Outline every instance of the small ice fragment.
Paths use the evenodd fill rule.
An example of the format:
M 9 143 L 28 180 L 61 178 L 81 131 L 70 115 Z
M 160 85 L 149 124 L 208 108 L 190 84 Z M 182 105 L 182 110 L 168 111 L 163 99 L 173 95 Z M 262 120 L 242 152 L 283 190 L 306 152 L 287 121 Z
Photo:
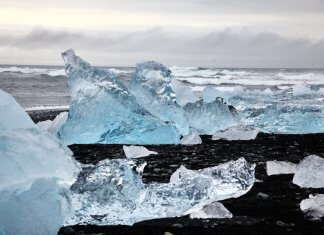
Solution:
M 11 95 L 5 92 L 0 89 L 0 129 L 7 129 L 9 130 L 14 129 L 37 128 L 37 127 L 26 112 L 24 110 L 16 101 Z
M 273 175 L 286 174 L 294 174 L 297 170 L 297 164 L 292 163 L 283 161 L 279 161 L 273 160 L 275 161 L 267 161 L 266 163 L 266 167 L 267 175 L 269 176 Z
M 172 90 L 176 93 L 176 102 L 181 106 L 183 106 L 187 104 L 188 103 L 193 103 L 199 100 L 200 98 L 195 94 L 193 90 L 190 86 L 186 86 L 185 84 L 178 80 L 173 78 L 171 82 L 171 86 Z
M 190 133 L 190 134 L 183 137 L 180 141 L 182 145 L 192 145 L 201 144 L 202 142 L 202 140 L 198 133 Z
M 57 115 L 53 121 L 49 120 L 44 121 L 40 122 L 37 123 L 41 130 L 47 131 L 52 134 L 56 135 L 58 132 L 66 122 L 66 121 L 68 117 L 68 112 L 63 112 L 58 115 Z
M 293 86 L 293 95 L 296 96 L 300 96 L 305 95 L 312 94 L 312 89 L 311 91 L 310 87 L 305 84 L 301 84 Z
M 324 194 L 318 194 L 316 195 L 309 195 L 309 198 L 307 199 L 302 200 L 302 201 L 300 204 L 300 208 L 303 212 L 312 217 L 315 219 L 320 219 L 318 218 L 324 217 Z
M 212 140 L 217 140 L 221 139 L 230 140 L 251 140 L 255 139 L 259 132 L 259 130 L 254 128 L 250 126 L 240 126 L 242 125 L 238 126 L 230 127 L 224 130 L 221 130 L 213 134 Z
M 203 219 L 222 218 L 232 218 L 233 216 L 231 212 L 226 208 L 225 207 L 222 203 L 218 202 L 213 202 L 213 203 L 205 205 L 202 208 L 194 210 L 191 210 L 190 217 L 192 219 L 196 218 L 197 219 Z
M 157 152 L 148 150 L 148 149 L 142 146 L 128 146 L 124 145 L 123 148 L 125 155 L 128 158 L 138 158 L 145 157 L 150 155 L 154 155 L 158 154 Z
M 212 102 L 218 97 L 223 98 L 227 102 L 230 97 L 230 95 L 226 94 L 227 93 L 221 91 L 217 89 L 212 87 L 213 86 L 206 86 L 203 91 L 203 98 L 204 102 L 208 103 Z
M 271 89 L 270 88 L 266 88 L 263 92 L 263 94 L 271 96 L 269 95 L 273 95 L 273 93 Z
M 316 155 L 310 155 L 298 164 L 297 170 L 295 174 L 293 179 L 293 183 L 303 188 L 324 188 L 324 159 Z

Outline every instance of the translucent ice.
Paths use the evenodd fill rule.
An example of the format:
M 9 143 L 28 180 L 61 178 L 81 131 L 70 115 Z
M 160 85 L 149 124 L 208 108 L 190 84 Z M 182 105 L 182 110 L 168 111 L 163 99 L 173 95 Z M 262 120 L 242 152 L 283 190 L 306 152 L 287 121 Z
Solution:
M 213 86 L 206 86 L 203 91 L 203 98 L 204 102 L 209 103 L 214 101 L 217 97 L 221 97 L 222 98 L 226 101 L 228 101 L 230 97 L 228 94 L 217 89 L 212 87 Z
M 230 127 L 224 130 L 221 130 L 213 134 L 213 135 L 212 139 L 215 140 L 223 139 L 228 140 L 252 140 L 256 138 L 256 137 L 259 132 L 259 130 L 250 126 L 244 126 L 240 125 L 238 126 Z
M 129 86 L 129 90 L 135 98 L 138 103 L 145 109 L 154 116 L 164 121 L 171 122 L 177 127 L 181 134 L 185 135 L 189 133 L 189 128 L 185 116 L 183 109 L 177 104 L 176 99 L 176 95 L 171 87 L 172 75 L 170 70 L 161 64 L 156 62 L 148 62 L 138 63 L 135 68 L 135 73 Z
M 231 212 L 226 209 L 222 203 L 218 202 L 213 202 L 213 203 L 205 205 L 201 208 L 193 210 L 191 208 L 190 213 L 190 218 L 195 219 L 193 218 L 202 219 L 221 218 L 232 218 L 233 216 Z
M 142 146 L 125 146 L 124 144 L 123 148 L 125 155 L 128 158 L 139 158 L 151 155 L 155 155 L 158 154 L 157 152 L 148 150 L 148 149 Z
M 318 194 L 316 195 L 309 195 L 309 198 L 307 199 L 302 200 L 302 201 L 300 204 L 300 209 L 309 216 L 310 216 L 317 219 L 324 217 L 324 194 Z
M 103 225 L 126 224 L 132 224 L 139 221 L 156 218 L 171 217 L 181 216 L 190 213 L 190 208 L 199 208 L 219 200 L 223 200 L 227 198 L 238 197 L 248 192 L 254 182 L 254 171 L 255 165 L 247 163 L 243 157 L 236 161 L 232 161 L 216 166 L 195 171 L 187 169 L 182 166 L 171 176 L 170 183 L 156 183 L 144 184 L 139 174 L 134 171 L 134 163 L 122 159 L 112 160 L 105 160 L 94 166 L 86 166 L 80 176 L 78 180 L 72 187 L 72 203 L 75 209 L 75 216 L 66 224 L 73 224 L 82 223 Z
M 181 144 L 184 145 L 193 145 L 200 144 L 202 143 L 202 139 L 200 137 L 198 133 L 194 132 L 188 135 L 184 136 L 181 140 Z
M 139 106 L 135 99 L 124 85 L 115 79 L 115 75 L 111 72 L 93 67 L 88 63 L 76 56 L 73 50 L 68 50 L 62 54 L 65 64 L 71 98 L 71 103 L 68 118 L 66 123 L 59 132 L 59 136 L 65 144 L 80 143 L 100 143 L 137 144 L 174 144 L 179 143 L 180 135 L 178 131 L 171 123 L 167 123 L 155 117 Z M 169 91 L 163 90 L 160 95 L 164 94 L 167 100 L 167 95 Z
M 26 234 L 43 235 L 43 234 L 56 235 L 67 216 L 71 213 L 69 197 L 69 191 L 57 183 L 57 179 L 53 178 L 43 178 L 32 181 L 30 186 L 27 186 L 26 183 L 5 188 L 6 189 L 0 191 L 0 226 L 3 230 L 2 234 L 0 229 L 0 234 L 13 235 L 22 235 Z
M 203 100 L 200 100 L 194 103 L 189 103 L 184 106 L 184 108 L 189 125 L 191 127 L 198 131 L 199 134 L 206 134 L 213 135 L 216 131 L 228 128 L 237 124 L 237 122 L 234 116 L 229 109 L 228 105 L 225 104 L 221 98 L 218 98 L 212 102 L 208 103 L 203 102 Z
M 5 92 L 0 89 L 0 114 L 1 112 L 0 119 L 0 129 L 6 129 L 29 128 L 35 128 L 37 127 L 28 115 L 24 110 L 16 101 L 12 96 Z
M 266 163 L 266 167 L 267 175 L 269 176 L 273 175 L 286 174 L 294 174 L 297 170 L 297 164 L 292 163 L 283 161 L 278 161 L 274 160 L 276 161 L 267 161 Z
M 301 85 L 297 85 L 293 86 L 293 95 L 296 96 L 308 95 L 313 93 L 313 92 L 310 88 L 310 86 L 308 86 L 305 84 L 299 84 Z
M 187 104 L 188 103 L 193 103 L 199 100 L 200 98 L 196 95 L 191 87 L 186 85 L 180 81 L 179 81 L 176 79 L 172 79 L 171 83 L 171 87 L 174 92 L 176 93 L 176 101 L 179 105 L 183 106 Z
M 310 155 L 298 164 L 297 170 L 295 174 L 293 179 L 293 183 L 301 187 L 306 188 L 324 188 L 324 159 L 316 155 Z
M 58 132 L 66 122 L 66 121 L 68 117 L 68 112 L 63 112 L 56 116 L 56 117 L 53 121 L 49 120 L 44 121 L 40 122 L 37 123 L 41 130 L 47 131 L 52 134 L 56 135 Z

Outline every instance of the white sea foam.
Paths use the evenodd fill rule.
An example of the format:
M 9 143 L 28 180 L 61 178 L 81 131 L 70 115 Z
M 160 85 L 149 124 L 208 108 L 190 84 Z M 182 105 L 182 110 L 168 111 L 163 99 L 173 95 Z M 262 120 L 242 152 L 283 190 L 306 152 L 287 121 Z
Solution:
M 22 67 L 13 66 L 9 67 L 0 67 L 0 73 L 3 72 L 19 72 L 24 74 L 28 74 L 37 75 L 46 74 L 50 76 L 60 76 L 65 75 L 65 70 L 63 69 L 55 69 L 45 68 L 27 67 Z
M 63 105 L 59 106 L 39 106 L 29 107 L 25 108 L 25 111 L 32 111 L 47 110 L 62 110 L 69 109 L 69 105 Z

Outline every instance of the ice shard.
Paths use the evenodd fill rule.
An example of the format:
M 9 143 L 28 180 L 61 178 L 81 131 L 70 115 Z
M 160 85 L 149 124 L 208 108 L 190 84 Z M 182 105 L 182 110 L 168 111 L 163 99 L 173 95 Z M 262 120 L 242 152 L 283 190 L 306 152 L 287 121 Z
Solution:
M 63 112 L 58 115 L 57 115 L 53 121 L 51 120 L 42 121 L 37 123 L 37 124 L 40 128 L 40 129 L 48 132 L 54 135 L 57 135 L 58 132 L 66 122 L 66 121 L 68 117 L 68 112 Z
M 275 161 L 267 161 L 266 164 L 266 171 L 268 176 L 274 175 L 287 174 L 294 174 L 297 170 L 297 164 L 291 163 L 292 162 L 279 161 L 273 160 Z
M 201 208 L 192 210 L 190 210 L 190 218 L 192 219 L 196 218 L 197 219 L 202 219 L 221 218 L 232 218 L 233 216 L 233 214 L 225 208 L 223 204 L 219 202 L 213 202 L 213 203 L 205 205 Z
M 301 187 L 306 188 L 324 188 L 324 158 L 320 157 L 316 155 L 310 155 L 298 164 L 296 173 L 295 174 L 293 179 L 293 183 Z
M 259 130 L 250 126 L 246 126 L 240 125 L 238 126 L 230 127 L 224 130 L 217 131 L 217 132 L 213 134 L 212 138 L 213 140 L 217 140 L 222 139 L 231 141 L 232 140 L 254 140 L 257 136 L 259 132 Z
M 189 86 L 187 86 L 182 82 L 176 79 L 172 79 L 171 83 L 171 87 L 174 92 L 176 93 L 176 101 L 179 105 L 183 106 L 187 104 L 188 103 L 193 103 L 199 100 L 200 98 L 194 93 L 193 89 Z
M 93 67 L 88 63 L 76 56 L 73 50 L 68 50 L 62 54 L 65 64 L 71 98 L 71 103 L 68 118 L 66 123 L 59 132 L 60 139 L 66 144 L 81 143 L 134 144 L 174 144 L 179 143 L 180 137 L 180 133 L 171 123 L 167 123 L 153 116 L 139 105 L 124 85 L 116 79 L 114 73 Z M 160 93 L 162 94 L 169 94 L 167 90 Z
M 11 95 L 5 92 L 0 89 L 0 114 L 1 112 L 0 119 L 0 129 L 8 129 L 31 128 L 37 128 L 36 126 L 29 116 L 24 110 L 16 101 Z
M 206 86 L 203 91 L 203 98 L 204 102 L 208 103 L 212 102 L 218 97 L 222 98 L 226 101 L 228 101 L 231 96 L 230 95 L 215 88 L 211 86 Z
M 318 194 L 316 195 L 309 195 L 309 198 L 307 199 L 302 200 L 302 201 L 300 204 L 300 209 L 306 214 L 311 217 L 317 219 L 321 219 L 319 218 L 324 217 L 324 194 Z
M 194 132 L 192 132 L 188 135 L 184 136 L 181 140 L 181 144 L 184 145 L 192 145 L 201 144 L 202 142 L 202 140 L 198 133 Z
M 237 125 L 237 120 L 233 114 L 230 110 L 228 106 L 223 100 L 222 98 L 216 98 L 213 102 L 207 103 L 203 102 L 203 100 L 200 100 L 194 103 L 189 103 L 184 106 L 185 113 L 190 127 L 198 131 L 199 134 L 206 134 L 211 135 L 220 130 L 226 129 L 226 128 Z
M 143 146 L 125 146 L 124 144 L 123 148 L 126 158 L 138 158 L 145 157 L 150 155 L 154 155 L 158 154 L 157 152 L 148 150 L 148 149 Z
M 139 221 L 156 218 L 181 216 L 190 213 L 190 208 L 199 208 L 217 201 L 233 197 L 238 197 L 246 193 L 253 185 L 255 179 L 254 174 L 255 165 L 247 162 L 243 157 L 235 161 L 232 161 L 213 167 L 197 170 L 189 170 L 182 166 L 170 177 L 170 183 L 156 183 L 144 184 L 140 175 L 133 169 L 137 167 L 133 163 L 123 159 L 109 160 L 105 160 L 95 165 L 85 166 L 77 181 L 72 187 L 72 203 L 75 209 L 75 216 L 65 224 L 77 224 L 82 223 L 102 225 L 129 224 L 129 225 Z
M 160 119 L 171 123 L 176 126 L 182 135 L 185 135 L 189 133 L 189 128 L 184 111 L 176 101 L 176 95 L 171 87 L 172 75 L 170 70 L 158 62 L 149 61 L 149 62 L 138 63 L 135 68 L 135 73 L 129 86 L 129 89 L 131 93 L 135 98 L 138 104 L 141 106 L 154 116 Z

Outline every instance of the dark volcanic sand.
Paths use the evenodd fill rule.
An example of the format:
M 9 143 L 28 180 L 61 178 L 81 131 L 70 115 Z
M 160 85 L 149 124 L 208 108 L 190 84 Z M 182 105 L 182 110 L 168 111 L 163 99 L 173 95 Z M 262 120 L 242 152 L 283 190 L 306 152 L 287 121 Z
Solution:
M 200 220 L 187 217 L 158 219 L 140 222 L 132 226 L 100 226 L 78 225 L 62 228 L 59 234 L 170 234 L 257 234 L 324 234 L 324 219 L 313 221 L 306 217 L 299 209 L 299 203 L 313 193 L 324 193 L 324 189 L 302 189 L 292 183 L 293 175 L 266 176 L 265 162 L 271 160 L 281 160 L 297 163 L 306 156 L 314 154 L 324 157 L 324 134 L 290 135 L 259 134 L 256 140 L 250 141 L 213 141 L 207 136 L 203 136 L 203 144 L 194 146 L 165 145 L 161 146 L 146 146 L 151 150 L 158 151 L 158 155 L 144 158 L 147 163 L 143 176 L 145 182 L 157 181 L 162 182 L 168 182 L 170 176 L 181 164 L 191 169 L 198 169 L 213 166 L 223 162 L 244 157 L 249 161 L 257 164 L 256 171 L 256 178 L 262 182 L 256 182 L 251 190 L 245 195 L 239 198 L 221 201 L 235 216 L 231 219 L 209 219 Z M 75 145 L 69 146 L 73 152 L 76 159 L 83 163 L 94 163 L 107 158 L 124 158 L 123 154 L 122 145 Z M 30 113 L 34 121 L 45 120 L 46 115 Z

